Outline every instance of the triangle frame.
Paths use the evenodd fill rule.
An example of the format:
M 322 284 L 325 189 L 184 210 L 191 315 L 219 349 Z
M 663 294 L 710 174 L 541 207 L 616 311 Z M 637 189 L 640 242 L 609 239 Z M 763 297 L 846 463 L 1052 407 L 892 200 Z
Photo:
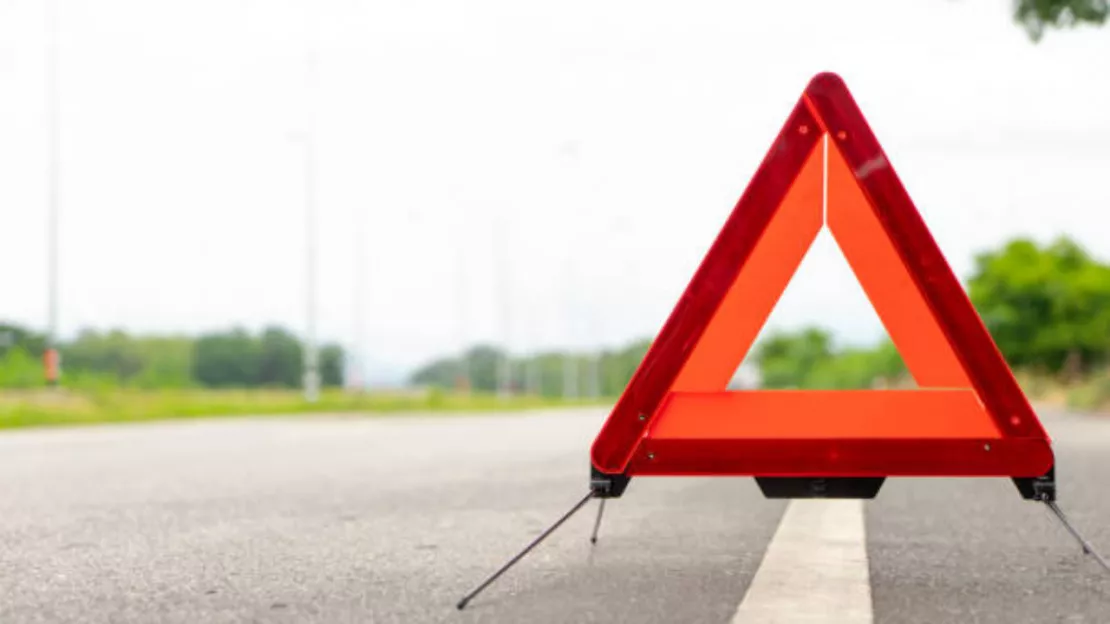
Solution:
M 885 476 L 1006 476 L 1014 478 L 1025 496 L 1022 480 L 1051 477 L 1054 459 L 1049 438 L 919 214 L 841 77 L 823 72 L 810 81 L 752 179 L 594 441 L 590 454 L 593 479 L 615 483 L 612 495 L 619 496 L 631 475 L 744 475 L 760 477 L 874 480 Z M 761 391 L 723 392 L 726 381 L 751 344 L 826 218 L 814 207 L 814 193 L 828 180 L 828 225 L 921 388 L 915 391 Z M 828 177 L 817 165 L 824 137 L 828 140 Z

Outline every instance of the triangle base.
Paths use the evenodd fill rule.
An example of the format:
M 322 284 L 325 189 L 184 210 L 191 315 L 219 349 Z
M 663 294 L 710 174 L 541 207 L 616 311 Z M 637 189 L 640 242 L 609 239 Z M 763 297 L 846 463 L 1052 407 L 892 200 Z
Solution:
M 646 437 L 638 446 L 624 474 L 628 476 L 703 476 L 830 477 L 927 477 L 938 476 L 961 477 L 1013 477 L 1035 478 L 1047 474 L 1053 463 L 1052 451 L 1044 440 L 1015 438 L 993 439 L 915 439 L 891 438 L 851 439 L 660 439 Z
M 755 480 L 766 499 L 802 499 L 811 498 L 834 499 L 871 499 L 875 498 L 884 482 L 884 477 L 841 478 L 809 477 L 778 478 L 773 477 L 756 477 Z
M 1052 502 L 1056 500 L 1055 466 L 1053 465 L 1041 476 L 1033 478 L 1015 478 L 1012 480 L 1024 499 L 1045 502 Z
M 777 477 L 755 476 L 755 481 L 766 499 L 875 499 L 887 477 L 825 477 L 821 476 Z M 1044 475 L 1037 477 L 1015 477 L 1011 478 L 1023 499 L 1038 502 L 1054 502 L 1057 497 L 1054 465 Z M 631 481 L 631 476 L 604 474 L 591 465 L 590 488 L 595 498 L 620 498 Z

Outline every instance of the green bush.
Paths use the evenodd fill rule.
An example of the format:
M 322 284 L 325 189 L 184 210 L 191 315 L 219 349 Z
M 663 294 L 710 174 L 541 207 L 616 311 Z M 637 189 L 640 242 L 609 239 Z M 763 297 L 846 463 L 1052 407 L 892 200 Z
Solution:
M 907 376 L 904 364 L 895 346 L 888 339 L 873 348 L 837 348 L 833 343 L 830 332 L 817 328 L 808 328 L 800 331 L 775 333 L 760 342 L 756 347 L 755 357 L 760 367 L 763 388 L 835 389 L 866 389 L 884 383 L 889 384 Z
M 8 350 L 0 360 L 0 387 L 25 389 L 42 386 L 44 382 L 44 372 L 43 363 L 34 357 L 25 349 L 21 347 L 16 347 Z

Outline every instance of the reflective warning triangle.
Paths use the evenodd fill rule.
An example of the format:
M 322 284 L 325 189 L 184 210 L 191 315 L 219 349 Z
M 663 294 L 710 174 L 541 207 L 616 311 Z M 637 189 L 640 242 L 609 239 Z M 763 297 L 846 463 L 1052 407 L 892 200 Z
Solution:
M 743 475 L 771 477 L 997 476 L 1033 478 L 1049 475 L 1055 461 L 1048 436 L 909 197 L 842 79 L 824 72 L 811 80 L 594 442 L 591 457 L 594 476 L 679 475 Z M 727 385 L 823 225 L 828 227 L 919 387 L 912 390 L 803 391 L 799 390 L 726 391 Z

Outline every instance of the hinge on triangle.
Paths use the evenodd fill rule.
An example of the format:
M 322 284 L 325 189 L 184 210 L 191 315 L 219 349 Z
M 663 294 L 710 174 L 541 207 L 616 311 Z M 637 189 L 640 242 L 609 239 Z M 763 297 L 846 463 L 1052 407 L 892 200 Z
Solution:
M 590 469 L 590 490 L 596 498 L 619 498 L 625 491 L 630 481 L 631 477 L 621 474 L 609 474 L 601 472 L 591 464 Z
M 1055 466 L 1053 465 L 1046 474 L 1039 477 L 1031 478 L 1014 478 L 1013 481 L 1024 499 L 1040 502 L 1055 502 L 1057 494 L 1055 478 Z

